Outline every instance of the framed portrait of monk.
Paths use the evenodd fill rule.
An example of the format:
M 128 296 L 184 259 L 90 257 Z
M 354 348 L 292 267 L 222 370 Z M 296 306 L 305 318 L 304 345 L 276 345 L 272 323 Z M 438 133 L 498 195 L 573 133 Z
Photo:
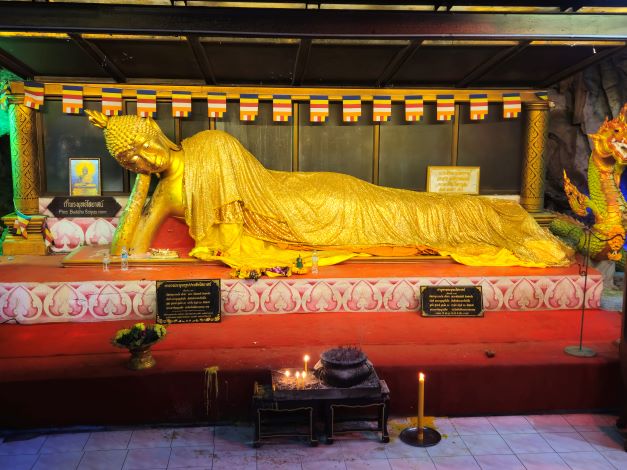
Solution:
M 93 158 L 69 158 L 69 174 L 70 196 L 101 196 L 101 183 L 100 158 L 95 157 Z

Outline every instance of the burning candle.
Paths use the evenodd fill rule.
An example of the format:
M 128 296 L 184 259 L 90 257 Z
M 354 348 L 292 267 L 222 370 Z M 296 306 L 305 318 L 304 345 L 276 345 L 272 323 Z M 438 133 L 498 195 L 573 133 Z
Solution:
M 307 375 L 307 372 L 303 371 L 301 374 L 302 383 L 302 387 L 305 388 L 305 384 Z
M 298 389 L 300 385 L 300 371 L 298 371 L 295 373 L 296 383 L 296 388 Z
M 306 354 L 304 357 L 304 370 L 306 374 L 308 370 L 308 361 L 310 360 L 310 356 Z
M 418 439 L 422 441 L 424 434 L 424 386 L 425 376 L 421 371 L 419 374 L 418 403 L 418 414 L 417 419 L 418 435 Z

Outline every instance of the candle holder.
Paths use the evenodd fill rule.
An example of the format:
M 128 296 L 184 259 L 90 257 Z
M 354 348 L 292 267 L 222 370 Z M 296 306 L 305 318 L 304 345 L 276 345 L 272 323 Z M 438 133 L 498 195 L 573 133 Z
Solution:
M 437 430 L 427 427 L 422 427 L 422 433 L 419 433 L 419 427 L 410 427 L 403 430 L 400 435 L 401 441 L 409 445 L 416 447 L 429 447 L 434 446 L 439 443 L 441 439 L 441 435 Z

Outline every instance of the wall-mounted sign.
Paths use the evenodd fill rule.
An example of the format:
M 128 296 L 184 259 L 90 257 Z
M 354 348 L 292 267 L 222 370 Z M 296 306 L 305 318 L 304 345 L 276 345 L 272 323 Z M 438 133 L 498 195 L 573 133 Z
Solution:
M 107 196 L 73 197 L 65 197 L 54 197 L 48 206 L 48 210 L 57 218 L 74 217 L 87 217 L 110 218 L 116 217 L 121 207 L 119 203 L 112 197 Z
M 422 311 L 422 316 L 437 317 L 483 317 L 482 293 L 481 286 L 421 286 L 420 290 Z
M 480 167 L 444 166 L 428 166 L 427 171 L 427 192 L 470 194 L 479 194 L 480 171 Z
M 172 280 L 156 282 L 157 318 L 157 323 L 184 323 L 207 322 L 219 322 L 221 318 L 220 311 L 220 279 L 214 280 Z

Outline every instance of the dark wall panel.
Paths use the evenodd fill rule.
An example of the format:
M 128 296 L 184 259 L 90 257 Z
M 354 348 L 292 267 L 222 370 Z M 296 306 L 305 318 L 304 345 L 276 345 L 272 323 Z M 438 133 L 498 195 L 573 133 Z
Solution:
M 435 104 L 425 104 L 425 114 L 421 123 L 405 122 L 404 105 L 397 103 L 392 106 L 392 122 L 382 124 L 380 131 L 379 184 L 385 186 L 423 191 L 426 189 L 426 181 L 427 165 L 451 165 L 452 125 L 451 121 L 441 122 L 436 121 Z
M 362 115 L 357 123 L 342 123 L 342 103 L 330 103 L 330 114 L 326 123 L 311 123 L 309 115 L 309 104 L 300 104 L 299 153 L 300 171 L 327 171 L 345 173 L 372 183 L 373 161 L 373 139 L 372 106 L 368 103 L 362 103 Z
M 522 112 L 517 119 L 503 119 L 502 114 L 502 104 L 489 104 L 489 113 L 484 121 L 471 121 L 469 115 L 469 105 L 463 104 L 461 108 L 459 135 L 458 166 L 480 166 L 480 191 L 485 194 L 496 193 L 520 193 L 523 153 L 524 123 Z

